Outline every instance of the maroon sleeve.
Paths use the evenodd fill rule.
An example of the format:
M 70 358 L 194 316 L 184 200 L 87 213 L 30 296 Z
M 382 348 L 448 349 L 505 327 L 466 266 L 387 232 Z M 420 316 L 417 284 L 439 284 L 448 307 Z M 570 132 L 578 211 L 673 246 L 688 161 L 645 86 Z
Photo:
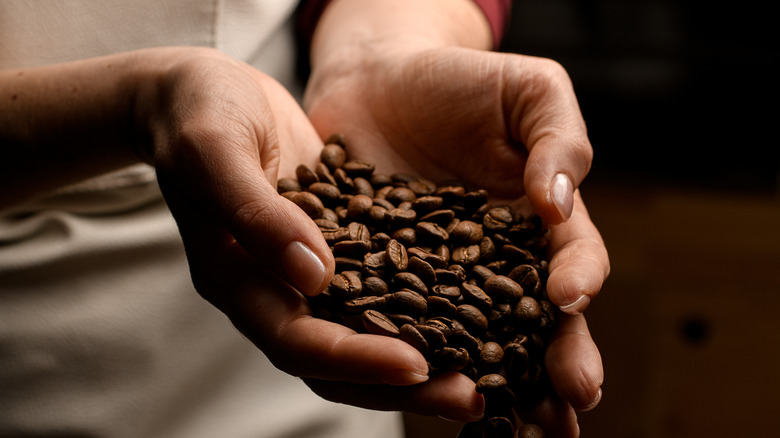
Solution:
M 473 0 L 485 15 L 492 29 L 494 48 L 497 48 L 501 42 L 509 19 L 511 6 L 511 0 Z M 298 10 L 298 25 L 303 37 L 304 41 L 310 41 L 319 18 L 331 0 L 302 0 Z

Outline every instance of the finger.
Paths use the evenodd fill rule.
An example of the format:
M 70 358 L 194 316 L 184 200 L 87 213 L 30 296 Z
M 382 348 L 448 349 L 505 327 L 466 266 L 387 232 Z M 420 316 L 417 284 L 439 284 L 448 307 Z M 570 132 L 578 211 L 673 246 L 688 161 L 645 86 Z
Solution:
M 541 426 L 545 433 L 544 437 L 553 438 L 577 438 L 580 434 L 580 429 L 577 420 L 577 415 L 572 406 L 554 395 L 544 399 L 534 410 L 535 422 Z
M 524 178 L 526 192 L 539 215 L 549 224 L 556 224 L 568 219 L 572 212 L 574 191 L 589 171 L 593 154 L 584 123 L 572 85 L 567 73 L 559 64 L 551 60 L 531 57 L 517 57 L 511 70 L 514 74 L 506 81 L 512 81 L 516 84 L 505 88 L 504 101 L 513 103 L 510 122 L 513 137 L 520 140 L 529 151 Z
M 592 409 L 601 401 L 601 388 L 604 377 L 603 368 L 600 353 L 590 335 L 584 315 L 571 316 L 563 314 L 560 319 L 560 324 L 553 338 L 548 347 L 545 357 L 545 364 L 555 391 L 562 399 L 572 405 L 575 410 L 584 411 Z
M 193 152 L 182 158 L 187 165 L 157 171 L 170 182 L 164 191 L 199 194 L 187 196 L 188 202 L 200 205 L 201 209 L 186 214 L 213 214 L 260 264 L 266 266 L 305 294 L 311 295 L 322 291 L 329 281 L 335 266 L 331 253 L 318 228 L 304 211 L 289 200 L 279 195 L 272 184 L 267 178 L 263 167 L 278 148 L 274 136 L 239 136 L 227 138 L 230 129 L 212 129 L 203 127 L 182 136 L 180 148 Z M 183 213 L 178 218 L 187 221 Z M 265 124 L 273 123 L 266 119 Z
M 570 221 L 551 227 L 549 250 L 552 255 L 549 266 L 549 274 L 547 289 L 550 300 L 568 314 L 577 314 L 585 310 L 591 301 L 599 292 L 610 271 L 610 265 L 607 251 L 600 234 L 590 218 L 578 190 L 575 194 L 574 210 Z
M 465 422 L 476 421 L 482 417 L 484 409 L 484 398 L 476 392 L 474 382 L 461 373 L 447 373 L 432 377 L 429 381 L 422 384 L 410 386 L 367 385 L 345 384 L 336 382 L 310 379 L 305 381 L 315 393 L 328 400 L 362 407 L 368 409 L 388 411 L 401 411 L 430 416 L 435 416 L 454 421 Z

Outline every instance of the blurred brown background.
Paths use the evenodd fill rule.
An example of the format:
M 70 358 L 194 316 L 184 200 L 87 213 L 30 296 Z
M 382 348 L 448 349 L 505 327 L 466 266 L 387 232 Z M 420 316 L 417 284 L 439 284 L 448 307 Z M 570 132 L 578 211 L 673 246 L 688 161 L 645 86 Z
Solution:
M 750 0 L 729 3 L 662 0 L 515 0 L 512 25 L 504 50 L 556 59 L 570 72 L 595 150 L 594 167 L 581 189 L 594 221 L 603 234 L 612 262 L 612 274 L 587 313 L 591 331 L 603 355 L 605 371 L 604 396 L 597 410 L 579 415 L 583 437 L 669 438 L 680 437 L 780 437 L 780 423 L 774 417 L 780 406 L 780 196 L 779 189 L 780 147 L 777 132 L 780 53 L 778 47 L 776 15 L 768 11 L 769 2 Z M 408 416 L 409 438 L 454 438 L 458 426 L 446 422 Z

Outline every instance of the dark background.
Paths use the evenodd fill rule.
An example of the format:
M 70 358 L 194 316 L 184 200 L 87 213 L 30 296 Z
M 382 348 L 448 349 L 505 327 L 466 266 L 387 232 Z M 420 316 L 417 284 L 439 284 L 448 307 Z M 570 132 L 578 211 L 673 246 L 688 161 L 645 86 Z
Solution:
M 780 200 L 778 189 L 780 146 L 777 137 L 779 61 L 776 14 L 769 12 L 770 1 L 708 2 L 662 0 L 515 0 L 511 28 L 502 50 L 555 59 L 566 68 L 572 79 L 595 152 L 592 170 L 581 186 L 582 195 L 610 253 L 612 273 L 586 314 L 591 332 L 602 354 L 605 373 L 602 402 L 595 410 L 578 415 L 583 436 L 616 438 L 779 437 L 780 425 L 775 416 L 780 403 Z M 455 438 L 458 425 L 407 415 L 409 438 Z

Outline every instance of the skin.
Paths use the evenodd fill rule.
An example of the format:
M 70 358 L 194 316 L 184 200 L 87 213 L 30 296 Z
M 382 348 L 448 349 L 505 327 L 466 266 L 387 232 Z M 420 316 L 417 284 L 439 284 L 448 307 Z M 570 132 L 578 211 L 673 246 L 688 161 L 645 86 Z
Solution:
M 218 308 L 282 370 L 305 379 L 313 390 L 327 399 L 375 409 L 408 411 L 468 422 L 481 416 L 484 403 L 470 380 L 457 373 L 428 378 L 426 361 L 415 349 L 398 340 L 362 334 L 312 317 L 304 296 L 321 292 L 333 276 L 334 260 L 316 225 L 296 206 L 276 193 L 275 180 L 292 175 L 297 164 L 315 165 L 323 139 L 336 131 L 346 136 L 351 156 L 380 163 L 380 172 L 413 171 L 431 178 L 454 176 L 488 189 L 494 196 L 534 208 L 551 226 L 549 295 L 567 314 L 547 354 L 547 366 L 558 396 L 542 403 L 533 414 L 555 436 L 578 436 L 576 412 L 597 405 L 603 376 L 600 356 L 581 313 L 609 274 L 608 254 L 576 188 L 588 172 L 593 152 L 566 72 L 551 60 L 490 52 L 490 30 L 481 12 L 469 0 L 335 0 L 320 21 L 312 43 L 312 73 L 302 109 L 283 87 L 267 75 L 212 49 L 185 47 L 154 48 L 48 66 L 0 71 L 0 209 L 45 195 L 53 189 L 138 162 L 155 166 L 161 190 L 180 229 L 196 290 Z M 555 176 L 561 174 L 570 182 L 554 197 Z

